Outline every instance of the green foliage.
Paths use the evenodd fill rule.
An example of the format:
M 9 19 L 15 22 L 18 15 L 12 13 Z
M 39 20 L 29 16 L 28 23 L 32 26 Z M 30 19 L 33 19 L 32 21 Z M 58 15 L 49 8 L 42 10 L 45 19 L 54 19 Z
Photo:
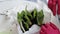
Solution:
M 20 26 L 23 32 L 28 31 L 30 27 L 34 24 L 36 24 L 40 26 L 43 24 L 44 14 L 43 14 L 43 10 L 37 11 L 36 7 L 32 12 L 30 12 L 26 9 L 22 11 L 21 13 L 18 12 L 17 14 L 17 19 L 19 24 L 20 24 Z M 23 25 L 21 26 L 21 25 Z M 22 27 L 24 27 L 22 28 Z M 24 30 L 23 29 L 24 28 Z M 21 24 L 22 23 L 22 24 Z M 25 31 L 24 30 L 25 30 Z

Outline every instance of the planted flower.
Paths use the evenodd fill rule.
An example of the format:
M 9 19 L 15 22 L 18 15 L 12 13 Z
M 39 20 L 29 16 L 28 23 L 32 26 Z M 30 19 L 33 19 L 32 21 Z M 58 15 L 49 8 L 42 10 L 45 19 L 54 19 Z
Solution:
M 36 7 L 35 9 L 30 12 L 26 9 L 24 10 L 20 13 L 18 11 L 17 15 L 17 19 L 19 24 L 22 31 L 24 32 L 29 30 L 30 27 L 31 29 L 31 26 L 35 24 L 39 26 L 40 26 L 44 23 L 43 22 L 44 17 L 43 10 L 37 11 Z

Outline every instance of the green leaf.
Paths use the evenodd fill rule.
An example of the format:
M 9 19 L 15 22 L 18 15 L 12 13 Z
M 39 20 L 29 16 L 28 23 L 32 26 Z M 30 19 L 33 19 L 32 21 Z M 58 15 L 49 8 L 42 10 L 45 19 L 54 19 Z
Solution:
M 37 15 L 37 19 L 38 25 L 42 25 L 43 23 L 44 16 L 43 11 L 43 10 L 42 10 L 38 12 Z
M 25 15 L 26 23 L 28 23 L 29 25 L 33 25 L 32 24 L 29 18 L 27 18 L 29 17 Z
M 26 22 L 22 21 L 22 24 L 26 32 L 27 31 L 29 30 L 29 26 Z
M 37 11 L 36 7 L 33 11 L 33 17 L 34 19 L 37 15 Z

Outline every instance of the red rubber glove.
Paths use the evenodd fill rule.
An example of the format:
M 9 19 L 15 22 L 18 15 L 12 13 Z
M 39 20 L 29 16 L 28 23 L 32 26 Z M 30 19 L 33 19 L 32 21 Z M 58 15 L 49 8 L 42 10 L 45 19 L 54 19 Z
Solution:
M 40 34 L 60 34 L 59 30 L 54 24 L 50 23 L 51 24 L 46 24 L 41 27 Z
M 52 10 L 54 17 L 56 14 L 56 5 L 57 3 L 56 2 L 58 1 L 54 0 L 49 0 L 48 3 L 48 7 Z
M 57 11 L 56 10 L 57 0 L 53 0 L 53 7 L 51 8 L 53 8 L 52 12 L 53 10 L 53 15 L 56 16 L 57 12 L 56 14 Z
M 53 5 L 53 0 L 49 0 L 48 2 L 48 6 L 52 11 L 53 7 L 52 9 Z
M 58 9 L 57 14 L 60 15 L 60 0 L 58 0 L 57 4 L 58 2 Z

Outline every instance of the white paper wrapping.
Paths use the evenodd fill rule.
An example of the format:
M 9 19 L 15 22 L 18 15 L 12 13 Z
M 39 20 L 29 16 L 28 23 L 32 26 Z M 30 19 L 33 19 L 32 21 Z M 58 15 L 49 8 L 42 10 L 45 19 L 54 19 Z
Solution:
M 46 22 L 50 22 L 50 21 L 53 22 L 57 27 L 60 28 L 59 21 L 57 20 L 56 17 L 52 15 L 52 13 L 51 10 L 47 7 L 47 5 L 41 1 L 37 1 L 37 2 L 30 2 L 30 1 L 21 1 L 21 0 L 19 0 L 17 1 L 15 0 L 15 1 L 9 1 L 9 2 L 7 1 L 7 2 L 0 3 L 0 6 L 1 8 L 0 8 L 0 11 L 6 11 L 9 10 L 9 12 L 11 15 L 10 16 L 12 15 L 12 17 L 14 17 L 16 21 L 17 21 L 16 18 L 17 17 L 17 12 L 20 12 L 25 9 L 26 6 L 27 5 L 28 10 L 30 11 L 30 10 L 33 10 L 34 8 L 37 8 L 39 10 L 43 9 L 44 12 L 44 15 L 45 17 L 44 17 L 44 23 L 46 23 Z M 17 27 L 15 27 L 15 25 L 14 25 L 14 28 L 13 28 L 13 26 L 12 26 L 12 29 L 15 29 L 15 32 L 14 31 L 12 32 L 13 34 L 17 34 L 17 32 L 19 32 L 19 34 L 39 34 L 39 32 L 38 32 L 40 30 L 40 27 L 36 25 L 34 25 L 29 29 L 30 30 L 25 32 L 25 33 L 22 33 L 22 32 L 19 25 Z M 12 10 L 9 10 L 10 9 L 12 8 Z M 7 29 L 8 30 L 9 28 L 7 28 L 5 30 Z M 16 30 L 15 28 L 17 28 Z M 10 2 L 10 3 L 9 2 Z M 17 23 L 17 22 L 16 22 Z M 8 23 L 7 23 L 8 24 Z M 11 24 L 11 23 L 10 23 Z M 3 24 L 2 24 L 3 25 Z M 5 24 L 4 24 L 5 25 Z M 9 25 L 10 26 L 10 25 Z M 7 27 L 7 26 L 6 26 Z M 11 28 L 11 27 L 10 27 Z M 18 29 L 18 30 L 17 30 Z

